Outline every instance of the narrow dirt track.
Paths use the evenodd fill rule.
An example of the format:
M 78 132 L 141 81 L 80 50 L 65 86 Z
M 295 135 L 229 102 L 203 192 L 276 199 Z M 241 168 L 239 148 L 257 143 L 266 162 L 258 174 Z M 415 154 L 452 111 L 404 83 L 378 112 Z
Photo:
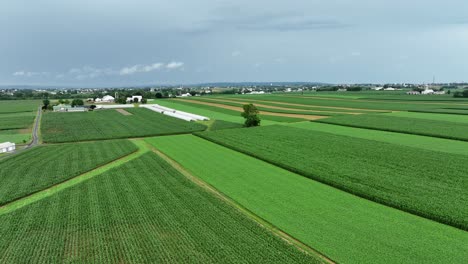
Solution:
M 327 111 L 322 110 L 306 109 L 288 108 L 284 107 L 267 105 L 256 103 L 258 102 L 273 103 L 277 103 L 275 102 L 259 100 L 245 100 L 247 101 L 240 99 L 225 99 L 203 98 L 206 100 L 221 102 L 226 102 L 244 104 L 253 103 L 257 106 L 274 109 L 283 110 L 293 111 L 304 112 L 312 112 L 327 113 L 344 114 L 357 115 L 362 113 L 352 112 L 347 112 Z M 337 109 L 341 109 L 343 108 L 335 108 L 325 107 L 324 108 Z M 277 104 L 289 105 L 291 104 L 283 103 L 279 103 Z M 358 109 L 342 109 L 344 110 L 356 110 Z
M 329 116 L 325 116 L 298 114 L 274 113 L 274 112 L 258 111 L 261 115 L 286 117 L 297 118 L 309 120 L 316 120 L 324 118 L 326 118 Z M 212 106 L 220 108 L 227 109 L 239 112 L 243 111 L 242 107 L 238 107 L 220 104 L 214 103 L 204 102 L 195 100 L 175 99 L 174 100 L 178 101 L 182 101 L 191 103 L 205 105 Z
M 330 109 L 351 110 L 359 111 L 378 112 L 386 112 L 387 110 L 366 109 L 362 108 L 358 108 L 338 107 L 329 106 L 311 105 L 294 103 L 281 102 L 277 101 L 257 100 L 253 99 L 255 100 L 250 99 L 250 100 L 260 102 L 270 103 L 274 103 L 286 105 L 296 106 L 309 107 L 326 108 Z M 286 96 L 284 97 L 304 98 L 306 97 L 303 97 Z M 236 98 L 231 100 L 241 100 Z
M 127 115 L 133 115 L 131 113 L 123 109 L 115 109 L 115 110 L 123 115 L 129 116 Z

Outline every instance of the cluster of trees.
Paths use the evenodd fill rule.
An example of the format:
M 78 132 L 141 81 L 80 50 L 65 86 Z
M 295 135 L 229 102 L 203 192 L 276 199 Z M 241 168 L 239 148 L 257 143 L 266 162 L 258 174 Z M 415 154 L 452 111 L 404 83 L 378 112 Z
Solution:
M 454 92 L 453 96 L 457 98 L 468 98 L 468 89 L 464 89 L 466 90 Z

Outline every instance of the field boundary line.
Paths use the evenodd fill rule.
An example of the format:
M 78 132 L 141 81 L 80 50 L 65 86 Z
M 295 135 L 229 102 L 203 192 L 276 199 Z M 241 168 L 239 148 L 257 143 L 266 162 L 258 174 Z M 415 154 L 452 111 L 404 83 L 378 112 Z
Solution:
M 308 173 L 304 171 L 300 170 L 288 165 L 282 164 L 279 162 L 273 161 L 255 154 L 227 144 L 223 142 L 210 138 L 206 136 L 201 133 L 194 133 L 193 135 L 198 137 L 207 141 L 243 154 L 265 162 L 270 164 L 301 176 L 310 180 L 322 183 L 336 189 L 366 200 L 397 210 L 404 213 L 408 214 L 441 224 L 465 231 L 467 231 L 467 229 L 461 225 L 449 223 L 444 220 L 429 216 L 419 212 L 406 208 L 404 209 L 394 205 L 384 200 L 362 193 L 357 192 L 352 189 L 348 187 L 342 186 L 336 183 L 325 181 L 327 180 L 322 179 L 315 174 Z
M 159 156 L 188 179 L 205 190 L 214 195 L 221 200 L 231 206 L 238 210 L 264 228 L 288 243 L 294 246 L 298 249 L 315 258 L 325 263 L 336 263 L 325 255 L 305 244 L 275 226 L 266 220 L 260 217 L 241 205 L 206 182 L 194 175 L 176 161 L 150 144 L 150 150 Z
M 468 139 L 459 138 L 451 136 L 439 135 L 435 135 L 430 133 L 418 132 L 408 132 L 395 129 L 385 128 L 370 127 L 362 125 L 354 124 L 342 124 L 330 122 L 320 120 L 312 121 L 315 122 L 334 125 L 336 125 L 346 127 L 348 127 L 364 129 L 380 131 L 397 133 L 404 134 L 429 137 L 444 139 L 457 141 L 468 142 Z M 442 121 L 445 122 L 451 122 L 449 121 Z M 408 118 L 406 117 L 401 117 L 404 118 Z M 455 123 L 457 122 L 452 122 Z M 194 135 L 196 134 L 195 132 Z
M 356 115 L 360 114 L 381 112 L 387 112 L 384 110 L 367 109 L 359 108 L 337 107 L 329 106 L 309 105 L 276 101 L 261 100 L 248 98 L 247 99 L 241 98 L 235 97 L 237 98 L 219 97 L 216 98 L 202 98 L 206 100 L 221 101 L 235 103 L 246 103 L 245 100 L 248 103 L 252 103 L 268 108 L 268 107 L 273 108 L 280 107 L 276 109 L 293 110 L 303 112 L 319 112 L 341 114 Z M 309 107 L 307 108 L 321 108 L 330 109 L 330 111 L 326 110 L 305 109 L 293 108 L 292 106 Z M 332 111 L 335 110 L 339 110 L 360 111 L 365 113 L 352 112 L 348 112 Z M 268 103 L 278 105 L 278 106 L 263 105 L 262 103 Z M 290 106 L 292 108 L 285 107 L 286 106 Z
M 286 117 L 302 119 L 309 120 L 315 120 L 324 118 L 328 118 L 330 116 L 327 116 L 299 114 L 272 112 L 260 110 L 259 113 L 260 115 L 273 116 Z M 196 100 L 176 99 L 172 99 L 176 101 L 190 102 L 195 104 L 206 105 L 216 107 L 223 109 L 234 110 L 232 111 L 242 112 L 242 106 L 232 106 L 219 103 L 213 103 Z
M 141 156 L 145 153 L 149 152 L 150 150 L 147 145 L 143 141 L 131 140 L 138 148 L 137 150 L 129 154 L 109 162 L 103 165 L 69 179 L 66 180 L 48 187 L 42 190 L 33 193 L 10 202 L 0 207 L 0 216 L 11 212 L 33 203 L 55 194 L 63 190 L 76 185 L 94 177 L 103 173 L 111 169 L 119 166 L 125 163 Z

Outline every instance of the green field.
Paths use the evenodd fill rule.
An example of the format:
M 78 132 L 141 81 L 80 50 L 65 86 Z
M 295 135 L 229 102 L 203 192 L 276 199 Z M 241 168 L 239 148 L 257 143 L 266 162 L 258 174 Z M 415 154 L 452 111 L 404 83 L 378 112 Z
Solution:
M 30 112 L 37 111 L 38 107 L 42 105 L 42 101 L 40 100 L 1 100 L 0 103 L 0 114 L 9 113 L 26 112 Z
M 0 205 L 2 205 L 54 185 L 115 160 L 136 150 L 136 146 L 129 141 L 125 140 L 119 141 L 106 141 L 86 143 L 40 146 L 5 159 L 0 161 Z
M 218 108 L 209 106 L 193 104 L 189 102 L 178 100 L 170 100 L 164 99 L 166 100 L 155 100 L 153 103 L 178 110 L 187 112 L 208 117 L 211 119 L 222 120 L 230 122 L 238 123 L 240 124 L 244 122 L 244 118 L 239 114 L 241 113 L 231 110 Z
M 275 113 L 298 114 L 305 115 L 313 115 L 330 116 L 343 115 L 352 111 L 341 110 L 341 112 L 335 111 L 334 110 L 319 108 L 321 109 L 310 109 L 308 110 L 295 108 L 290 106 L 288 107 L 282 106 L 283 109 L 272 108 L 263 106 L 256 104 L 257 109 L 261 112 L 262 111 L 270 112 Z M 255 104 L 255 101 L 241 102 L 234 100 L 226 100 L 226 98 L 197 99 L 199 98 L 193 100 L 211 103 L 215 103 L 229 106 L 242 107 L 245 103 L 249 103 L 251 102 Z
M 279 238 L 273 235 L 238 211 L 188 180 L 169 165 L 154 154 L 148 153 L 121 166 L 50 197 L 0 217 L 0 263 L 26 263 L 32 260 L 37 263 L 313 263 L 318 261 L 306 255 Z
M 44 142 L 70 142 L 91 140 L 124 138 L 187 133 L 206 129 L 205 125 L 186 121 L 166 116 L 144 108 L 132 108 L 125 110 L 133 115 L 124 115 L 113 109 L 88 112 L 68 113 L 45 113 L 42 118 L 41 130 Z
M 146 139 L 159 149 L 181 164 L 192 173 L 234 200 L 252 212 L 308 245 L 340 263 L 463 263 L 468 257 L 468 232 L 419 217 L 363 199 L 306 178 L 251 157 L 191 135 L 181 135 Z
M 5 130 L 20 129 L 29 127 L 33 124 L 35 116 L 36 115 L 32 112 L 23 112 L 25 113 L 9 114 L 0 114 L 0 130 Z
M 243 126 L 243 124 L 235 123 L 222 120 L 214 120 L 214 121 L 209 128 L 210 131 L 215 130 L 227 129 L 238 128 L 242 128 Z
M 468 115 L 468 110 L 464 109 L 451 109 L 439 108 L 441 109 L 436 109 L 418 110 L 410 110 L 410 112 L 414 112 L 429 113 L 449 114 L 460 115 Z
M 459 140 L 468 141 L 468 136 L 467 132 L 468 128 L 468 123 L 454 122 L 431 119 L 429 117 L 437 114 L 417 113 L 402 112 L 398 113 L 369 115 L 349 116 L 345 118 L 341 117 L 333 117 L 316 121 L 319 122 L 353 127 L 373 129 L 385 131 L 407 133 L 412 134 Z M 454 115 L 456 119 L 464 118 L 464 116 Z M 448 119 L 451 119 L 444 114 L 438 114 L 444 116 Z M 428 116 L 428 118 L 421 118 L 421 116 Z
M 239 113 L 241 112 L 214 106 L 192 103 L 191 100 L 164 100 L 155 102 L 157 103 L 164 102 L 160 105 L 162 105 L 184 111 L 195 113 L 200 112 L 196 109 L 201 109 L 205 111 L 207 117 L 233 122 L 239 122 L 243 124 L 244 120 Z M 297 118 L 280 116 L 264 115 L 260 114 L 259 116 L 262 121 L 262 125 L 267 125 L 276 124 L 279 122 L 294 122 L 305 121 L 301 118 Z M 185 111 L 180 105 L 191 108 L 185 108 Z M 176 104 L 171 107 L 171 103 Z
M 433 101 L 427 102 L 404 100 L 389 100 L 367 99 L 358 99 L 343 97 L 304 96 L 299 94 L 286 94 L 258 95 L 253 96 L 239 95 L 233 95 L 228 98 L 247 98 L 259 100 L 263 100 L 282 103 L 287 103 L 302 104 L 317 107 L 331 107 L 352 108 L 367 109 L 396 111 L 419 110 L 438 108 L 463 107 L 468 107 L 468 101 L 453 102 L 451 101 Z
M 300 123 L 282 124 L 282 125 L 299 128 L 335 134 L 340 135 L 353 137 L 384 142 L 400 145 L 434 151 L 456 154 L 468 155 L 468 142 L 458 141 L 440 138 L 415 135 L 368 129 L 364 129 L 338 125 L 314 122 L 298 122 Z
M 23 144 L 30 141 L 31 139 L 31 133 L 24 133 L 23 131 L 19 130 L 0 130 L 0 142 L 12 142 L 18 144 Z
M 356 109 L 346 109 L 338 107 L 309 106 L 297 104 L 291 104 L 279 102 L 270 101 L 256 100 L 254 96 L 246 98 L 220 97 L 211 98 L 211 99 L 220 100 L 226 100 L 232 103 L 236 102 L 245 102 L 249 103 L 265 105 L 275 107 L 287 108 L 294 113 L 307 113 L 307 111 L 319 115 L 326 115 L 330 116 L 342 114 L 363 113 L 370 113 L 375 112 L 374 110 Z
M 468 163 L 466 166 L 466 156 L 439 152 L 426 150 L 381 142 L 283 126 L 270 126 L 251 129 L 235 129 L 205 132 L 196 134 L 202 137 L 277 165 L 292 171 L 360 196 L 381 203 L 464 229 L 468 231 L 468 219 L 466 215 L 468 208 L 468 194 L 466 190 L 468 186 Z M 441 179 L 440 175 L 448 175 Z
M 413 118 L 430 120 L 441 121 L 452 122 L 468 124 L 468 116 L 462 115 L 443 114 L 439 113 L 427 113 L 407 112 L 396 112 L 392 113 L 387 113 L 383 115 L 398 117 Z

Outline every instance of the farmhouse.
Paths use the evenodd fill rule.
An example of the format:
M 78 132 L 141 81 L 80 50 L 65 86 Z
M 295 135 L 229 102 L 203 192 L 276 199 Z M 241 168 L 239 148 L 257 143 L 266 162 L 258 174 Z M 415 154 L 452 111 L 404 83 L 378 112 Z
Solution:
M 142 96 L 136 95 L 137 96 L 127 97 L 126 101 L 129 102 L 135 102 L 135 99 L 137 99 L 136 103 L 137 102 L 141 102 L 143 98 Z
M 53 111 L 56 112 L 84 112 L 88 110 L 84 107 L 72 107 L 71 105 L 59 104 L 60 105 L 53 106 Z
M 0 143 L 0 153 L 4 153 L 14 151 L 16 148 L 15 143 L 7 142 L 3 142 L 5 143 Z

